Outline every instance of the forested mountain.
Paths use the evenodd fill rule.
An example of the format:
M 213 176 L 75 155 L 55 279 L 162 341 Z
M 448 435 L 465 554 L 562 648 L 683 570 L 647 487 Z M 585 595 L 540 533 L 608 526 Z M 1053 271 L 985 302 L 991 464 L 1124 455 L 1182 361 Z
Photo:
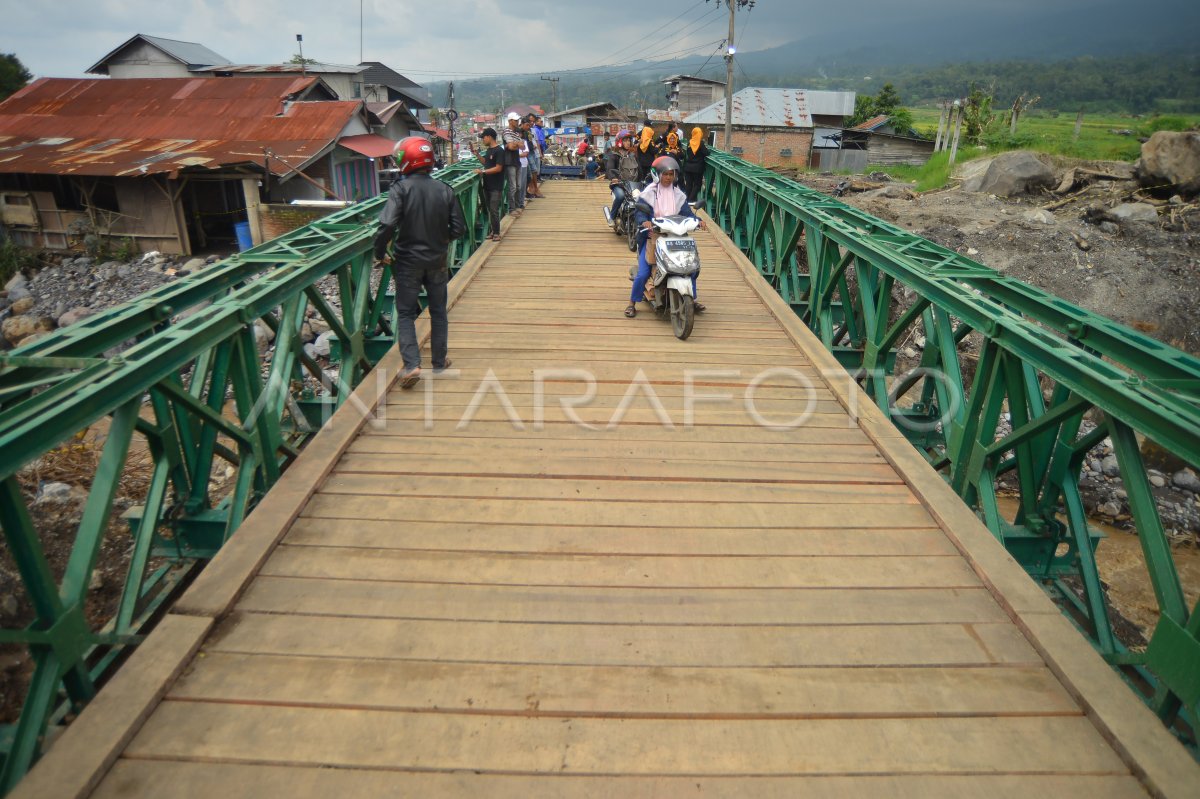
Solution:
M 997 103 L 1006 103 L 1021 92 L 1041 96 L 1042 108 L 1200 112 L 1200 4 L 1190 0 L 1151 0 L 1135 9 L 1126 2 L 1103 2 L 1082 12 L 1050 9 L 1016 19 L 964 13 L 948 18 L 928 19 L 915 12 L 901 22 L 861 22 L 841 34 L 799 38 L 779 47 L 739 54 L 735 86 L 751 85 L 850 90 L 873 94 L 885 81 L 894 84 L 906 103 L 915 104 L 964 95 L 972 82 L 995 87 Z M 719 56 L 704 53 L 657 63 L 639 62 L 587 73 L 560 72 L 559 105 L 564 107 L 605 100 L 628 108 L 665 107 L 665 88 L 658 81 L 666 75 L 682 72 L 724 79 L 724 66 Z M 455 83 L 460 108 L 496 109 L 504 98 L 549 105 L 549 86 L 536 75 L 517 76 Z M 445 102 L 445 83 L 430 85 L 436 102 Z

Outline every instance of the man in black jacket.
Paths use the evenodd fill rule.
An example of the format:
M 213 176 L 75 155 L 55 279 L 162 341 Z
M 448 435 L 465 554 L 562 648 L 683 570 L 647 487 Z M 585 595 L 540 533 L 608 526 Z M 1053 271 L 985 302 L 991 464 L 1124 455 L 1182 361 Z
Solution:
M 397 341 L 404 363 L 400 384 L 402 388 L 412 388 L 420 378 L 421 356 L 414 321 L 420 313 L 419 297 L 422 286 L 426 289 L 431 326 L 432 363 L 435 373 L 449 366 L 448 351 L 447 288 L 449 277 L 447 254 L 450 241 L 460 238 L 467 229 L 460 205 L 451 187 L 430 177 L 434 162 L 433 147 L 421 137 L 409 137 L 398 142 L 395 149 L 397 164 L 406 179 L 393 185 L 380 218 L 380 228 L 374 240 L 374 255 L 378 266 L 386 263 L 388 245 L 394 240 L 391 261 L 395 290 L 396 317 L 394 323 Z

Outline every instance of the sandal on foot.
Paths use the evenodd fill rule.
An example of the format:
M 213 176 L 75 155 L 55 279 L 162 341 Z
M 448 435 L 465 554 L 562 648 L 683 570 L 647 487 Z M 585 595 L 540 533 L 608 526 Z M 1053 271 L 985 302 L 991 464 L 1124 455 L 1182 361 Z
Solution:
M 421 371 L 420 367 L 416 367 L 403 373 L 402 374 L 399 382 L 400 388 L 405 390 L 413 388 L 419 380 Z
M 695 313 L 702 313 L 706 310 L 706 306 L 701 303 L 697 302 L 693 305 Z
M 632 318 L 636 317 L 637 311 L 635 305 L 631 303 L 627 307 L 624 312 L 624 315 L 628 318 Z
M 452 359 L 447 358 L 443 365 L 439 366 L 435 365 L 433 368 L 433 374 L 439 374 L 450 368 L 452 364 Z

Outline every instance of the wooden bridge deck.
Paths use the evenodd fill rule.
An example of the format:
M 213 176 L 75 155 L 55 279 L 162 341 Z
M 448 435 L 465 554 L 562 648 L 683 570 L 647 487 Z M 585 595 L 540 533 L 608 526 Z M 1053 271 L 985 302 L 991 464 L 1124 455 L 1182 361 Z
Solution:
M 121 797 L 664 796 L 1002 796 L 1111 797 L 1195 790 L 1195 766 L 901 437 L 835 371 L 832 359 L 718 233 L 701 234 L 701 296 L 710 308 L 684 343 L 648 311 L 623 319 L 631 254 L 601 223 L 604 186 L 553 182 L 499 244 L 486 246 L 452 284 L 451 355 L 461 375 L 434 381 L 432 430 L 421 422 L 429 395 L 365 383 L 355 395 L 366 406 L 386 404 L 386 423 L 373 427 L 350 407 L 337 415 L 141 649 L 18 789 L 17 795 Z M 557 400 L 587 389 L 580 374 L 544 375 L 545 422 L 535 416 L 538 369 L 583 370 L 595 378 L 596 399 L 575 412 L 595 430 L 573 423 Z M 804 408 L 804 393 L 780 367 L 799 372 L 812 382 L 813 416 L 800 428 L 773 431 L 753 419 L 741 400 L 754 380 L 757 411 L 777 423 Z M 605 429 L 641 369 L 676 430 L 667 429 L 643 392 L 614 429 Z M 489 392 L 466 425 L 458 424 L 490 369 L 511 405 Z M 686 426 L 687 369 L 697 394 L 727 393 L 730 401 L 698 401 Z M 380 365 L 395 378 L 395 355 Z

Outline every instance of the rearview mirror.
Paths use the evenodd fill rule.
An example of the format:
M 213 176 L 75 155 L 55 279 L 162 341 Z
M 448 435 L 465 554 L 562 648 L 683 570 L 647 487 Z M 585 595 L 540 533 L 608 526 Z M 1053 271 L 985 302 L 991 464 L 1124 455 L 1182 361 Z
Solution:
M 691 207 L 694 209 L 704 209 L 706 204 L 705 200 L 699 199 L 691 203 Z

